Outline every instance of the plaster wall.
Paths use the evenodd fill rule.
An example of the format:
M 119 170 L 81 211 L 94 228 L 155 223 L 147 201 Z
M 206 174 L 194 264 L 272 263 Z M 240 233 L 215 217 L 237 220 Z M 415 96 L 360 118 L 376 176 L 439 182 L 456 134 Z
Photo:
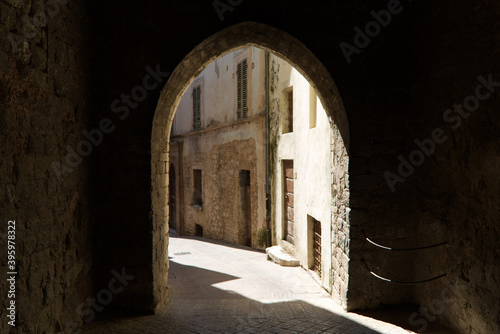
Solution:
M 321 247 L 322 270 L 321 285 L 330 291 L 332 287 L 331 267 L 332 251 L 331 247 L 332 217 L 332 157 L 330 144 L 332 133 L 330 121 L 321 103 L 314 90 L 306 79 L 288 63 L 279 57 L 272 55 L 270 63 L 273 74 L 273 114 L 278 120 L 273 123 L 272 133 L 276 134 L 275 140 L 277 164 L 274 170 L 274 199 L 276 230 L 276 238 L 279 244 L 297 257 L 304 268 L 310 268 L 312 264 L 312 245 L 310 239 L 311 228 L 308 224 L 308 216 L 321 222 L 321 232 L 322 236 Z M 284 240 L 283 193 L 283 160 L 293 160 L 294 166 L 294 209 L 295 241 L 293 245 Z M 293 88 L 293 132 L 283 133 L 283 115 L 287 107 L 284 102 L 284 93 Z M 310 123 L 310 112 L 316 114 L 316 125 Z

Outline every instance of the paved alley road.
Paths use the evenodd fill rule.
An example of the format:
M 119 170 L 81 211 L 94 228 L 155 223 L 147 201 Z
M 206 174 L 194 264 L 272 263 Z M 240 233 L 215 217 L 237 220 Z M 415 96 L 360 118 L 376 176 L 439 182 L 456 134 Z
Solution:
M 299 267 L 282 267 L 267 260 L 264 253 L 242 248 L 221 244 L 198 238 L 171 237 L 169 248 L 170 265 L 168 282 L 171 290 L 169 306 L 162 314 L 92 323 L 82 332 L 86 334 L 123 333 L 303 333 L 310 333 L 403 334 L 411 333 L 399 327 L 355 314 L 344 312 L 310 276 L 308 272 Z

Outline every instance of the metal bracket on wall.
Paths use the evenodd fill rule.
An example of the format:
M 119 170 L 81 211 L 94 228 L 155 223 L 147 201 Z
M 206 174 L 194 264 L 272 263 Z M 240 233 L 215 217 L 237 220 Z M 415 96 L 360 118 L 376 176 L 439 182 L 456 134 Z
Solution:
M 402 285 L 415 285 L 424 283 L 439 279 L 447 275 L 445 273 L 435 277 L 424 280 L 418 281 L 407 281 L 409 282 L 398 281 L 392 280 L 388 278 L 383 277 L 379 275 L 378 275 L 371 270 L 363 259 L 361 259 L 361 260 L 367 269 L 370 273 L 370 274 L 379 279 L 393 284 Z
M 395 251 L 411 251 L 427 249 L 444 245 L 449 243 L 447 242 L 448 241 L 435 244 L 425 246 L 421 247 L 409 248 L 394 248 L 381 245 L 369 239 L 366 235 L 364 231 L 363 230 L 363 234 L 366 240 L 371 244 L 375 246 L 386 250 Z
M 379 279 L 391 283 L 401 285 L 414 285 L 429 282 L 446 276 L 446 273 L 442 274 L 438 276 L 423 280 L 419 281 L 411 281 L 405 282 L 392 280 L 388 278 L 383 277 L 373 272 L 366 263 L 363 258 L 361 260 L 367 269 L 370 273 L 370 274 Z M 421 247 L 405 248 L 396 248 L 384 246 L 377 243 L 369 239 L 366 235 L 364 231 L 362 231 L 366 241 L 375 246 L 382 249 L 392 251 L 414 251 L 432 248 L 448 244 L 448 241 L 435 244 L 425 246 Z

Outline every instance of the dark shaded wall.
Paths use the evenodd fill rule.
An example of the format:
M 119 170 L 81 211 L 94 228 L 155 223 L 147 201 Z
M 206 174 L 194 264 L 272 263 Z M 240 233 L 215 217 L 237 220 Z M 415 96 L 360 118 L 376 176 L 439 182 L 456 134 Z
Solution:
M 499 188 L 499 107 L 497 87 L 490 88 L 494 92 L 484 100 L 479 99 L 479 107 L 473 112 L 466 111 L 463 116 L 447 110 L 476 94 L 476 89 L 481 82 L 478 77 L 500 79 L 497 52 L 499 5 L 491 1 L 474 4 L 464 1 L 435 4 L 425 2 L 413 3 L 400 15 L 406 22 L 394 27 L 401 31 L 393 41 L 395 49 L 383 43 L 376 53 L 360 60 L 360 66 L 368 65 L 367 73 L 374 73 L 361 82 L 369 88 L 348 89 L 334 76 L 343 95 L 350 123 L 351 137 L 351 214 L 352 232 L 351 275 L 355 273 L 357 256 L 370 259 L 374 271 L 397 280 L 422 280 L 446 273 L 446 278 L 413 287 L 411 299 L 422 306 L 422 314 L 410 316 L 409 321 L 415 330 L 420 330 L 437 318 L 442 317 L 449 326 L 463 333 L 495 333 L 499 331 L 498 316 L 500 309 L 498 294 L 499 270 L 498 259 L 500 193 Z M 399 154 L 408 161 L 419 148 L 414 140 L 427 141 L 436 129 L 443 129 L 443 142 L 428 146 L 433 153 L 425 156 L 423 163 L 391 191 L 382 176 L 386 170 L 398 174 Z M 383 244 L 401 248 L 422 246 L 448 241 L 448 245 L 425 250 L 404 253 L 377 250 L 363 242 L 363 229 L 371 237 Z M 364 287 L 354 296 L 374 296 L 382 302 L 390 302 L 392 298 L 380 287 L 388 283 L 367 281 L 352 288 Z M 367 104 L 357 118 L 347 96 L 354 93 Z M 402 264 L 408 260 L 413 262 L 413 277 L 392 260 L 399 257 Z M 356 208 L 362 202 L 368 203 L 368 210 Z M 366 223 L 357 227 L 359 215 Z M 479 95 L 488 95 L 487 89 L 482 88 Z M 362 275 L 353 275 L 350 280 L 356 280 Z M 401 287 L 393 286 L 393 291 L 399 291 Z M 351 69 L 358 65 L 353 61 Z
M 388 3 L 380 1 L 378 6 L 361 2 L 353 5 L 319 2 L 306 6 L 298 2 L 245 2 L 224 13 L 224 21 L 220 20 L 211 2 L 202 3 L 191 1 L 181 3 L 148 1 L 120 3 L 93 3 L 94 28 L 94 95 L 99 106 L 96 122 L 101 118 L 110 117 L 117 123 L 116 129 L 99 148 L 96 155 L 94 199 L 98 208 L 96 230 L 98 242 L 95 246 L 95 278 L 104 285 L 106 279 L 100 279 L 100 273 L 106 273 L 117 262 L 127 261 L 140 272 L 140 280 L 151 282 L 149 267 L 151 260 L 151 234 L 149 162 L 143 155 L 148 152 L 152 121 L 160 87 L 149 93 L 145 100 L 137 104 L 123 120 L 118 119 L 121 113 L 113 113 L 111 103 L 123 94 L 130 94 L 134 87 L 141 84 L 146 73 L 145 66 L 155 67 L 158 63 L 161 71 L 172 72 L 187 53 L 209 36 L 224 28 L 240 22 L 253 21 L 265 23 L 288 32 L 303 42 L 329 68 L 334 79 L 350 93 L 345 95 L 346 109 L 352 114 L 354 126 L 363 129 L 371 120 L 365 117 L 366 107 L 373 115 L 374 109 L 364 96 L 375 96 L 377 92 L 395 89 L 398 93 L 402 90 L 401 79 L 407 80 L 396 64 L 408 57 L 406 44 L 400 42 L 406 27 L 402 19 L 393 21 L 394 27 L 380 38 L 383 42 L 375 40 L 351 66 L 347 64 L 338 46 L 341 41 L 352 43 L 354 26 L 363 24 L 371 17 L 369 13 L 372 8 L 385 8 Z M 367 301 L 361 286 L 360 296 L 352 296 L 353 307 L 376 306 L 381 299 L 378 295 Z M 390 287 L 385 295 L 395 302 L 410 294 L 409 289 L 399 289 L 396 294 Z M 364 179 L 371 177 L 360 176 L 359 195 L 367 197 Z M 378 61 L 366 64 L 362 59 L 370 59 L 375 54 L 383 63 L 381 68 Z M 135 295 L 140 298 L 140 293 L 147 295 L 150 289 L 146 284 Z M 398 107 L 384 108 L 383 112 L 389 115 L 396 112 Z M 134 303 L 149 304 L 149 300 L 131 297 Z M 359 204 L 360 210 L 368 210 L 368 201 Z M 390 226 L 379 232 L 383 235 L 392 230 Z M 355 273 L 366 275 L 366 269 L 362 268 Z M 397 96 L 398 101 L 406 101 L 405 96 Z M 371 93 L 358 89 L 361 84 Z M 120 231 L 122 238 L 116 238 L 116 231 Z M 370 137 L 365 151 L 370 149 Z M 379 71 L 384 73 L 383 77 L 378 76 Z M 125 298 L 126 292 L 117 298 Z M 363 159 L 368 154 L 361 152 Z M 364 136 L 370 135 L 362 131 Z
M 440 3 L 429 10 L 419 7 L 416 13 L 421 21 L 428 22 L 416 36 L 411 50 L 418 55 L 415 62 L 419 70 L 414 77 L 415 85 L 412 94 L 412 100 L 420 102 L 414 112 L 421 117 L 423 131 L 417 138 L 425 138 L 435 127 L 441 127 L 449 138 L 436 148 L 436 152 L 415 174 L 414 191 L 425 195 L 415 200 L 419 214 L 418 237 L 421 243 L 445 240 L 450 243 L 447 247 L 416 262 L 416 275 L 429 276 L 432 262 L 439 262 L 441 271 L 446 272 L 446 278 L 433 284 L 422 285 L 415 289 L 416 300 L 434 316 L 442 310 L 443 316 L 450 325 L 466 333 L 496 333 L 500 331 L 499 317 L 500 313 L 500 269 L 499 264 L 500 246 L 500 137 L 500 103 L 498 96 L 500 85 L 500 71 L 498 42 L 500 34 L 500 5 L 492 0 L 473 4 L 466 1 L 459 1 L 452 4 Z M 456 104 L 472 103 L 470 96 L 477 96 L 479 101 L 477 110 L 469 112 L 465 107 L 462 117 L 446 111 Z M 490 89 L 480 88 L 489 77 L 495 82 Z M 447 122 L 442 119 L 454 117 L 452 121 Z M 490 96 L 481 100 L 481 95 Z
M 245 2 L 224 13 L 224 21 L 220 20 L 211 2 L 139 2 L 95 4 L 94 92 L 100 104 L 99 116 L 113 115 L 109 105 L 112 101 L 142 82 L 146 66 L 160 65 L 162 71 L 172 71 L 178 62 L 202 40 L 227 26 L 249 20 L 265 23 L 283 30 L 298 38 L 323 62 L 338 85 L 348 115 L 350 128 L 351 250 L 349 305 L 353 308 L 377 306 L 381 303 L 425 302 L 444 286 L 444 280 L 414 288 L 391 285 L 370 276 L 362 260 L 374 271 L 395 280 L 404 281 L 421 280 L 447 272 L 446 279 L 459 289 L 462 261 L 479 279 L 468 282 L 464 294 L 454 294 L 453 300 L 468 300 L 468 307 L 446 307 L 441 316 L 449 320 L 460 314 L 465 323 L 458 324 L 465 332 L 469 325 L 477 331 L 494 329 L 473 323 L 471 318 L 493 325 L 495 311 L 481 312 L 481 299 L 493 292 L 495 280 L 484 275 L 484 268 L 474 259 L 483 258 L 495 278 L 499 276 L 491 255 L 481 251 L 484 239 L 473 235 L 498 230 L 494 223 L 498 208 L 498 182 L 495 173 L 498 169 L 498 116 L 492 111 L 497 103 L 495 93 L 480 106 L 486 111 L 464 124 L 464 130 L 452 131 L 442 119 L 444 111 L 473 92 L 479 75 L 495 74 L 494 61 L 498 48 L 494 43 L 498 7 L 491 1 L 472 5 L 464 1 L 436 4 L 429 2 L 401 2 L 403 9 L 359 54 L 353 54 L 351 64 L 347 63 L 339 47 L 341 41 L 354 44 L 355 26 L 363 28 L 373 18 L 369 11 L 387 8 L 388 2 L 312 2 L 306 6 L 301 2 Z M 150 255 L 149 228 L 138 228 L 152 225 L 149 216 L 149 160 L 142 156 L 147 150 L 157 94 L 155 90 L 119 125 L 98 154 L 95 171 L 104 182 L 95 186 L 95 198 L 102 206 L 103 214 L 98 214 L 98 234 L 110 236 L 119 229 L 123 234 L 121 239 L 105 238 L 95 246 L 97 251 L 105 247 L 111 258 L 96 260 L 96 269 L 108 267 L 118 259 L 134 256 L 134 265 L 146 270 Z M 402 183 L 397 183 L 393 193 L 384 178 L 386 170 L 397 174 L 399 154 L 407 158 L 416 147 L 414 140 L 427 138 L 437 126 L 446 130 L 450 139 L 436 146 L 435 152 Z M 443 241 L 450 241 L 450 246 L 415 252 L 393 253 L 374 248 L 364 241 L 364 233 L 378 242 L 396 247 L 415 247 Z M 473 224 L 474 217 L 480 217 L 484 228 Z M 457 221 L 455 207 L 465 210 Z M 136 247 L 131 247 L 127 235 L 133 235 Z M 494 248 L 496 234 L 489 235 L 489 241 Z M 499 307 L 493 300 L 490 305 L 498 313 Z M 471 254 L 462 252 L 465 242 Z M 470 174 L 477 175 L 469 182 Z
M 90 236 L 91 204 L 88 186 L 89 160 L 70 159 L 69 166 L 66 160 L 66 146 L 76 150 L 82 137 L 81 131 L 88 126 L 91 113 L 89 50 L 86 9 L 81 1 L 49 7 L 51 16 L 48 22 L 41 21 L 44 9 L 38 1 L 0 1 L 0 237 L 0 266 L 2 270 L 0 290 L 2 308 L 0 326 L 0 333 L 54 333 L 80 327 L 82 323 L 82 313 L 88 309 L 84 301 L 93 294 L 91 286 L 92 251 Z M 7 269 L 7 225 L 9 220 L 15 220 L 15 270 Z M 7 271 L 16 271 L 15 299 L 8 297 Z M 15 300 L 16 310 L 15 328 L 8 325 L 6 306 Z M 61 170 L 60 162 L 67 166 Z

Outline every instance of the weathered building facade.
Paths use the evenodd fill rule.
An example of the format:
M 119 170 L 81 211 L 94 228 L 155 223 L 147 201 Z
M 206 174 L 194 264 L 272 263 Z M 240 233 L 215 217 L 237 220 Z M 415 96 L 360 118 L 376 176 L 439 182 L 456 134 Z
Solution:
M 191 84 L 181 99 L 172 125 L 170 147 L 170 186 L 175 182 L 176 187 L 170 187 L 175 193 L 175 200 L 171 195 L 169 206 L 173 208 L 171 224 L 180 234 L 197 235 L 238 244 L 263 248 L 266 243 L 266 138 L 265 50 L 256 48 L 242 48 L 220 58 L 206 67 Z

